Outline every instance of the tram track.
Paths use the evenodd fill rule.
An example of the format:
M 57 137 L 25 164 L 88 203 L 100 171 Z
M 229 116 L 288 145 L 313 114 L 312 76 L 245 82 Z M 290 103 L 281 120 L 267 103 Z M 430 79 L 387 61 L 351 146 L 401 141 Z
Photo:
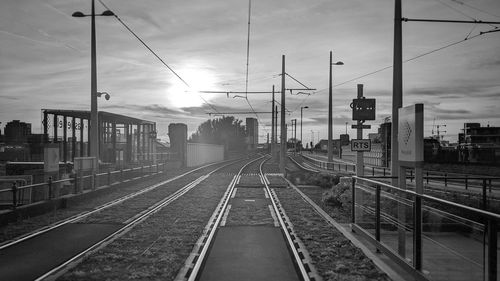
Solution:
M 0 260 L 10 253 L 24 252 L 17 250 L 23 247 L 23 244 L 36 245 L 36 239 L 44 240 L 44 237 L 49 237 L 55 233 L 61 232 L 79 225 L 104 225 L 110 226 L 113 231 L 95 243 L 73 254 L 69 258 L 39 275 L 27 274 L 31 277 L 24 280 L 50 280 L 64 272 L 82 258 L 109 243 L 142 222 L 156 212 L 171 203 L 185 194 L 204 180 L 214 173 L 225 167 L 230 166 L 239 161 L 232 161 L 228 163 L 213 165 L 208 165 L 195 169 L 183 174 L 150 186 L 144 189 L 108 202 L 97 207 L 92 210 L 83 212 L 65 219 L 49 226 L 42 228 L 11 241 L 2 244 L 0 250 Z M 142 197 L 147 197 L 149 194 L 150 200 L 142 200 L 142 207 L 138 208 L 129 208 L 136 214 L 130 215 L 132 212 L 122 215 L 120 211 L 114 210 L 117 219 L 111 221 L 105 218 L 100 218 L 102 213 L 113 213 L 114 208 L 121 206 L 126 206 L 122 210 L 127 208 L 127 203 Z M 164 189 L 170 184 L 169 191 L 162 190 L 168 195 L 163 194 L 163 199 L 157 197 L 161 194 L 156 191 Z M 9 280 L 19 280 L 17 277 Z M 87 224 L 92 217 L 91 224 Z M 142 211 L 136 212 L 139 208 Z M 8 274 L 1 276 L 8 277 Z M 14 273 L 9 270 L 9 274 Z
M 226 222 L 232 206 L 230 202 L 236 206 L 234 209 L 241 208 L 235 198 L 237 192 L 252 196 L 253 199 L 244 199 L 244 201 L 255 202 L 263 199 L 256 198 L 255 193 L 262 188 L 265 196 L 265 200 L 270 201 L 269 210 L 270 215 L 274 221 L 274 225 L 270 226 L 278 228 L 284 240 L 284 245 L 287 249 L 287 254 L 291 260 L 295 269 L 297 280 L 321 280 L 311 263 L 306 250 L 294 232 L 293 227 L 278 199 L 275 192 L 269 186 L 270 182 L 263 171 L 263 167 L 268 158 L 261 157 L 243 166 L 233 178 L 206 226 L 202 236 L 198 240 L 195 247 L 186 261 L 185 265 L 179 272 L 175 280 L 212 280 L 215 273 L 206 273 L 210 270 L 211 264 L 208 260 L 216 253 L 212 253 L 213 249 L 218 245 L 216 240 L 219 230 L 226 226 Z M 256 229 L 268 227 L 266 223 L 262 220 L 260 225 L 242 226 L 233 224 L 234 230 L 245 226 L 247 232 L 252 232 L 251 228 Z M 235 273 L 231 266 L 231 262 L 226 265 L 222 265 L 232 273 Z M 247 272 L 244 268 L 237 276 L 241 274 L 256 274 L 253 271 Z M 214 276 L 222 276 L 224 273 L 217 271 Z M 239 191 L 247 188 L 255 191 L 247 192 Z M 242 180 L 242 176 L 251 177 L 252 179 Z M 279 280 L 289 280 L 278 277 L 273 276 Z M 250 276 L 239 276 L 246 279 Z M 245 219 L 243 223 L 249 224 Z M 246 237 L 241 239 L 246 242 Z M 235 188 L 238 184 L 240 189 Z M 245 242 L 236 241 L 240 244 Z M 251 278 L 258 278 L 255 275 Z M 264 205 L 263 209 L 268 209 Z M 256 176 L 260 179 L 258 182 Z M 260 182 L 260 186 L 256 183 Z

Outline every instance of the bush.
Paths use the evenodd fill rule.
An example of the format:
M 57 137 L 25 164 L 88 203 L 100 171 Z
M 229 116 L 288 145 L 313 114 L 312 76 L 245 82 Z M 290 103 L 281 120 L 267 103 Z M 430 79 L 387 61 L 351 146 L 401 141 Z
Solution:
M 294 184 L 299 184 L 314 185 L 318 186 L 322 188 L 330 188 L 335 185 L 340 181 L 338 176 L 325 173 L 315 173 L 296 171 L 292 171 L 287 174 L 287 178 Z
M 322 200 L 324 204 L 348 210 L 350 209 L 352 200 L 352 191 L 351 193 L 352 178 L 348 177 L 342 177 L 338 183 L 329 190 L 323 193 Z

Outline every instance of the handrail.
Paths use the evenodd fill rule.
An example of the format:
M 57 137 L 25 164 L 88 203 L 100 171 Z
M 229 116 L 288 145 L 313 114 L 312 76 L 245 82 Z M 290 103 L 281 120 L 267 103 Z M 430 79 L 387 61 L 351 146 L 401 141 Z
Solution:
M 448 206 L 466 210 L 475 214 L 492 219 L 500 221 L 500 215 L 498 214 L 483 210 L 456 203 L 435 197 L 424 194 L 420 194 L 413 191 L 399 188 L 386 183 L 364 178 L 364 177 L 353 176 L 354 179 L 385 187 L 416 197 L 435 202 L 443 204 Z

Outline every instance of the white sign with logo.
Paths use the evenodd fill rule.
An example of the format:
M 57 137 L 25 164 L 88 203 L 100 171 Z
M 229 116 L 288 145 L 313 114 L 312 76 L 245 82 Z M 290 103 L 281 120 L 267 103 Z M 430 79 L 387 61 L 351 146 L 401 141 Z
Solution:
M 402 166 L 414 167 L 419 164 L 423 163 L 424 159 L 423 122 L 423 104 L 415 104 L 415 105 L 404 107 L 399 109 L 398 138 L 398 158 Z

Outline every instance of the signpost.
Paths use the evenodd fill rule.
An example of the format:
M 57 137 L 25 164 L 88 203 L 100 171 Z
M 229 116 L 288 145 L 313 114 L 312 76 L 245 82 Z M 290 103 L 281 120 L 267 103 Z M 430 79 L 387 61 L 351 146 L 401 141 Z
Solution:
M 364 176 L 364 160 L 363 155 L 364 151 L 371 151 L 371 141 L 369 140 L 363 139 L 363 129 L 370 129 L 371 125 L 363 124 L 367 120 L 375 120 L 375 99 L 366 99 L 363 95 L 363 84 L 357 84 L 357 99 L 354 99 L 350 105 L 353 111 L 352 119 L 357 121 L 356 124 L 351 127 L 357 129 L 357 139 L 351 140 L 351 150 L 356 152 L 356 176 L 360 177 Z M 353 190 L 353 200 L 355 200 L 355 205 L 364 205 L 363 193 L 359 190 Z M 356 221 L 361 221 L 363 218 L 363 213 L 353 210 L 355 212 L 353 215 Z
M 352 139 L 351 142 L 351 151 L 357 151 L 362 152 L 366 151 L 367 152 L 371 151 L 371 140 L 369 139 Z

